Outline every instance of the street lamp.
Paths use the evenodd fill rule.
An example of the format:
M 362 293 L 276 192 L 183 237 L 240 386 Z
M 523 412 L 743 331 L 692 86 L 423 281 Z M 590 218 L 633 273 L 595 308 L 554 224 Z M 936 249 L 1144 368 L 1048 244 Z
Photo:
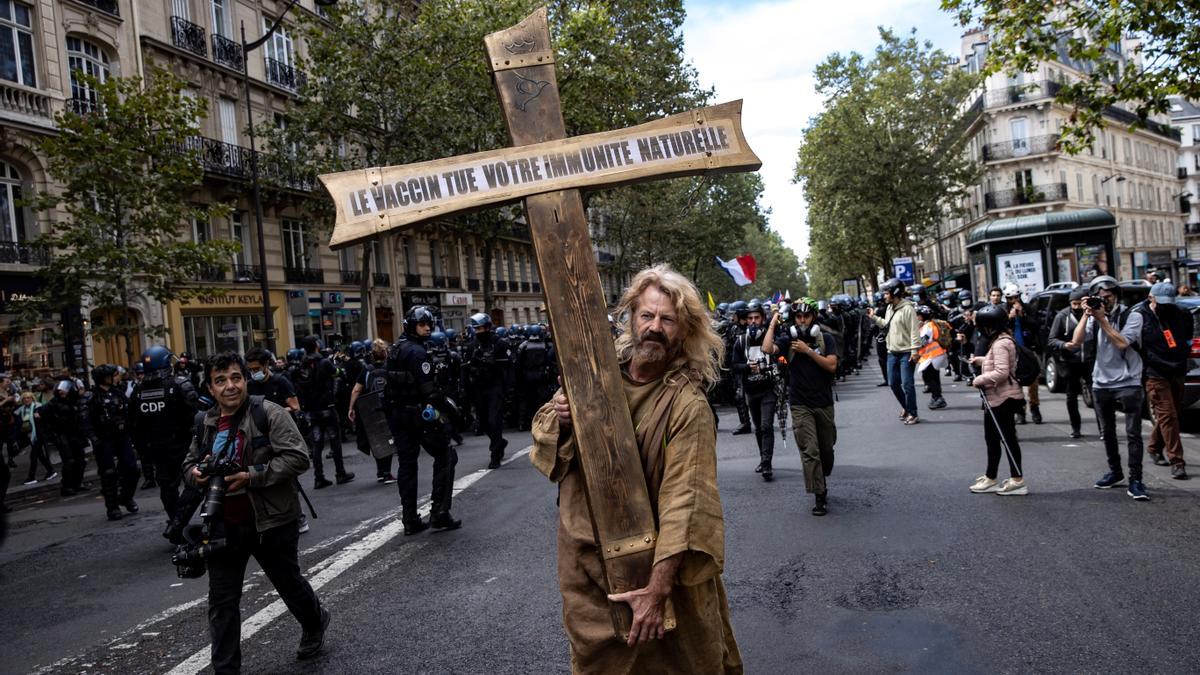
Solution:
M 252 185 L 252 197 L 254 205 L 260 276 L 260 285 L 263 307 L 263 324 L 266 348 L 273 353 L 276 351 L 276 339 L 273 318 L 270 303 L 268 277 L 266 261 L 258 156 L 256 148 L 248 71 L 249 67 L 249 53 L 258 48 L 271 38 L 282 24 L 284 18 L 299 0 L 290 0 L 267 31 L 259 38 L 251 42 L 247 43 L 244 20 L 240 22 L 241 38 L 243 54 L 243 83 L 247 114 L 247 125 L 251 154 L 250 158 Z M 315 0 L 317 6 L 333 6 L 337 0 Z

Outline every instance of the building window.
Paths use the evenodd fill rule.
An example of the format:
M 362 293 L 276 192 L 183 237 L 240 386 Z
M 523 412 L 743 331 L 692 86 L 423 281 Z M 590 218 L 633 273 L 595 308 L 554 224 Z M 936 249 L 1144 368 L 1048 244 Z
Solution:
M 71 80 L 71 93 L 76 112 L 82 113 L 94 111 L 98 104 L 96 91 L 93 86 L 81 78 L 80 74 L 89 76 L 100 82 L 107 80 L 110 71 L 108 57 L 98 45 L 85 39 L 68 36 L 66 42 Z
M 9 242 L 21 242 L 26 240 L 24 208 L 19 205 L 23 192 L 21 177 L 16 168 L 4 162 L 0 162 L 0 241 Z
M 475 272 L 475 251 L 473 245 L 466 245 L 464 248 L 464 254 L 466 269 L 466 276 L 470 279 L 477 279 Z
M 30 6 L 11 0 L 0 0 L 0 78 L 31 87 L 37 87 L 36 80 L 31 20 L 32 11 Z
M 252 330 L 262 330 L 262 314 L 246 314 L 244 315 L 184 316 L 185 345 L 189 351 L 201 358 L 228 351 L 243 353 L 254 345 Z
M 514 255 L 511 250 L 506 253 L 507 273 L 507 278 L 510 282 L 518 280 L 514 273 Z
M 245 213 L 240 211 L 230 214 L 230 239 L 241 244 L 241 249 L 232 255 L 232 263 L 236 268 L 249 265 L 251 250 L 249 234 L 249 229 L 245 223 Z
M 229 37 L 231 33 L 231 0 L 211 0 L 212 16 L 212 30 L 213 34 L 225 37 Z
M 221 129 L 221 137 L 223 142 L 232 145 L 238 145 L 239 138 L 236 112 L 237 108 L 237 102 L 229 98 L 222 97 L 218 99 L 218 116 Z
M 436 240 L 430 240 L 430 248 L 431 266 L 433 277 L 439 277 L 443 276 L 443 264 L 441 253 L 441 244 Z
M 306 270 L 310 268 L 310 263 L 306 230 L 303 223 L 297 220 L 283 219 L 281 231 L 283 241 L 284 259 L 285 268 L 300 270 Z
M 212 233 L 211 222 L 206 218 L 192 218 L 192 241 L 197 244 L 203 244 L 212 240 Z

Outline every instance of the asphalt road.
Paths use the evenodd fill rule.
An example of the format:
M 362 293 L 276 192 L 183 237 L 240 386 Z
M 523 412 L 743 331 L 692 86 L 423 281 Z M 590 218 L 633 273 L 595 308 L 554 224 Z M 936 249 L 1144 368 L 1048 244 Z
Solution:
M 1154 501 L 1136 504 L 1121 490 L 1096 491 L 1090 485 L 1106 468 L 1095 432 L 1071 442 L 1061 396 L 1042 394 L 1047 424 L 1019 426 L 1030 496 L 971 495 L 966 488 L 983 470 L 982 414 L 974 391 L 947 384 L 948 409 L 924 412 L 922 425 L 902 426 L 889 390 L 874 387 L 878 371 L 869 371 L 839 387 L 837 465 L 830 479 L 830 515 L 812 517 L 794 442 L 776 440 L 775 482 L 766 484 L 752 471 L 758 458 L 752 437 L 729 435 L 737 417 L 723 409 L 718 449 L 721 494 L 726 514 L 726 579 L 735 631 L 749 673 L 916 671 L 927 672 L 1107 671 L 1184 672 L 1196 671 L 1200 567 L 1200 481 L 1172 481 L 1166 469 L 1146 465 L 1146 483 Z M 249 573 L 243 607 L 245 672 L 553 673 L 570 670 L 554 571 L 555 490 L 519 455 L 496 471 L 486 471 L 486 439 L 469 437 L 461 449 L 454 513 L 466 523 L 458 532 L 399 535 L 395 487 L 376 485 L 369 461 L 350 448 L 360 480 L 313 494 L 320 517 L 302 539 L 302 563 L 333 617 L 325 655 L 302 666 L 293 658 L 299 630 L 261 574 Z M 163 518 L 152 491 L 139 492 L 142 514 L 109 524 L 95 492 L 68 500 L 48 499 L 12 513 L 10 537 L 0 551 L 0 633 L 6 637 L 0 672 L 196 673 L 206 664 L 205 580 L 177 580 L 160 532 Z M 510 450 L 528 446 L 528 434 L 511 434 Z M 1200 457 L 1200 441 L 1188 436 L 1189 456 Z M 421 485 L 428 486 L 429 458 L 423 458 Z

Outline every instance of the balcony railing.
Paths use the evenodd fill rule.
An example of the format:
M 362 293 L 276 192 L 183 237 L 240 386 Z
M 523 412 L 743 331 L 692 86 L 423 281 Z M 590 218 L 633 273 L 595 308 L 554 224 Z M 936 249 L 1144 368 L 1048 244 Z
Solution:
M 171 24 L 172 42 L 174 46 L 202 57 L 207 56 L 207 48 L 204 28 L 185 19 L 177 16 L 171 16 Z
M 232 280 L 237 283 L 256 283 L 261 282 L 262 277 L 258 266 L 254 265 L 247 265 L 237 264 L 232 266 Z
M 180 153 L 189 152 L 197 154 L 206 172 L 241 179 L 250 180 L 252 171 L 251 158 L 255 155 L 247 148 L 200 136 L 192 136 L 180 140 L 176 145 Z M 258 152 L 260 176 L 265 180 L 290 189 L 302 192 L 312 192 L 315 185 L 313 176 L 299 172 L 268 154 Z
M 270 57 L 266 57 L 266 67 L 267 81 L 283 88 L 293 91 L 298 91 L 306 85 L 306 76 L 304 72 L 283 62 Z
M 1046 80 L 1044 81 L 1011 86 L 987 92 L 986 97 L 986 106 L 990 108 L 1006 106 L 1026 102 L 1030 102 L 1055 97 L 1061 88 L 1060 83 L 1054 81 Z
M 27 116 L 44 118 L 48 121 L 52 116 L 51 101 L 50 97 L 34 90 L 2 81 L 0 81 L 0 112 L 7 113 L 13 113 Z
M 82 116 L 91 114 L 99 110 L 100 106 L 99 102 L 92 98 L 76 96 L 69 99 L 65 102 L 66 106 L 70 111 Z
M 245 70 L 245 57 L 240 43 L 215 33 L 211 37 L 212 43 L 213 61 L 221 65 L 240 71 Z
M 1065 183 L 1052 183 L 1044 185 L 1032 186 L 1020 189 L 1010 189 L 991 192 L 985 195 L 985 205 L 988 210 L 1008 208 L 1016 206 L 1067 200 L 1067 187 Z
M 1188 176 L 1188 167 L 1177 167 L 1177 179 L 1186 179 Z
M 318 268 L 303 268 L 285 267 L 285 282 L 292 283 L 319 284 L 324 283 L 323 271 Z
M 225 272 L 224 268 L 218 265 L 204 265 L 199 268 L 196 278 L 197 281 L 208 282 L 223 282 L 225 279 Z
M 998 161 L 1031 155 L 1035 155 L 1058 151 L 1059 136 L 1053 135 L 1043 135 L 1022 139 L 1015 139 L 1010 141 L 988 144 L 983 147 L 983 157 L 985 161 Z
M 363 277 L 361 270 L 341 270 L 341 279 L 343 284 L 350 284 L 361 285 Z
M 373 277 L 374 285 L 378 287 L 390 287 L 390 273 L 384 272 L 374 272 Z
M 0 241 L 0 263 L 12 264 L 45 265 L 49 259 L 47 251 L 44 247 L 24 242 Z
M 467 278 L 467 290 L 472 291 L 478 292 L 481 287 L 481 281 L 478 279 Z
M 79 0 L 80 2 L 113 16 L 119 16 L 119 13 L 117 0 Z
M 414 287 L 418 288 L 423 286 L 420 274 L 415 274 L 405 273 L 405 287 L 413 288 Z

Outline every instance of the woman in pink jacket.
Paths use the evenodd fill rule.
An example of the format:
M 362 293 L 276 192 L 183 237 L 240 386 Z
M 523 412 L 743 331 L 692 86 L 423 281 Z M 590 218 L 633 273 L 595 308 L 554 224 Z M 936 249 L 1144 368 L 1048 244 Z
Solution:
M 1008 317 L 1001 307 L 992 305 L 978 310 L 975 316 L 976 327 L 987 338 L 989 346 L 986 355 L 972 357 L 971 363 L 982 371 L 970 384 L 982 390 L 991 413 L 984 411 L 984 434 L 987 447 L 987 473 L 977 478 L 969 488 L 972 493 L 994 493 L 1007 496 L 1029 494 L 1021 469 L 1021 454 L 1016 432 L 1015 415 L 1023 409 L 1024 395 L 1015 377 L 1017 358 L 1016 344 L 1008 328 Z M 1008 445 L 1011 477 L 1002 483 L 996 482 L 1002 451 L 1002 441 Z

